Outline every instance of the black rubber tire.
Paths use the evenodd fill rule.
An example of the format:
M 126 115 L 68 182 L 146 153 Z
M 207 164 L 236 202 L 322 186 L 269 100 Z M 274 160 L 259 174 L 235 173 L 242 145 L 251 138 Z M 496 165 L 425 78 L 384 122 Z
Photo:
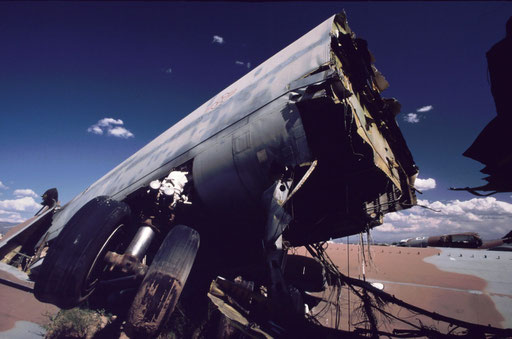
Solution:
M 193 265 L 199 246 L 200 235 L 194 230 L 184 225 L 176 225 L 167 235 L 154 258 L 129 310 L 125 329 L 130 336 L 141 337 L 150 337 L 157 333 L 161 326 L 166 323 L 173 312 Z
M 41 270 L 37 277 L 34 289 L 34 294 L 38 300 L 53 304 L 65 310 L 76 306 L 83 301 L 93 292 L 100 277 L 107 265 L 103 260 L 105 253 L 109 250 L 118 250 L 123 244 L 123 240 L 129 241 L 128 235 L 130 227 L 130 207 L 125 203 L 116 201 L 104 196 L 100 196 L 91 200 L 86 204 L 71 218 L 51 245 L 42 265 Z

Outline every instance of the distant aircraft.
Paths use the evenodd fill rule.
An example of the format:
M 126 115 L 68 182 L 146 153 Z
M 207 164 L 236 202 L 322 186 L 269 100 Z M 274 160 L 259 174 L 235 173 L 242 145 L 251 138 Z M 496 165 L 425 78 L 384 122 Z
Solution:
M 502 245 L 512 243 L 512 231 L 500 239 L 483 241 L 478 233 L 470 232 L 437 236 L 431 236 L 429 237 L 423 236 L 401 240 L 398 245 L 406 247 L 441 247 L 464 248 L 492 249 L 497 247 L 504 248 Z
M 126 322 L 133 333 L 152 334 L 170 317 L 191 270 L 211 281 L 218 275 L 234 278 L 240 275 L 266 288 L 268 298 L 285 305 L 303 305 L 307 297 L 301 283 L 285 279 L 287 248 L 359 233 L 382 224 L 384 214 L 414 206 L 416 202 L 414 183 L 418 170 L 395 120 L 401 105 L 394 99 L 383 99 L 379 93 L 389 85 L 373 64 L 374 60 L 364 40 L 357 38 L 348 26 L 345 13 L 330 18 L 222 91 L 105 175 L 61 208 L 55 190 L 47 192 L 43 200 L 44 210 L 0 243 L 0 257 L 4 262 L 21 264 L 35 281 L 34 294 L 40 300 L 66 309 L 78 305 L 106 286 L 118 292 L 128 283 L 139 285 Z M 304 307 L 290 307 L 287 311 L 304 316 Z

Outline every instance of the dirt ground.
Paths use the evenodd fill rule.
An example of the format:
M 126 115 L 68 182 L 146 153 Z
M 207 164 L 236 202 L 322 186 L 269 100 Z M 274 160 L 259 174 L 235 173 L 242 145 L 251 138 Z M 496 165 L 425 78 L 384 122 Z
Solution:
M 441 250 L 434 248 L 415 248 L 380 246 L 371 246 L 371 259 L 366 253 L 365 260 L 367 264 L 363 271 L 361 249 L 359 245 L 352 245 L 329 243 L 327 250 L 328 254 L 343 274 L 356 278 L 363 279 L 363 273 L 368 282 L 378 282 L 384 284 L 384 291 L 411 304 L 443 315 L 470 322 L 497 327 L 501 327 L 504 319 L 496 307 L 492 299 L 485 290 L 488 282 L 475 275 L 460 274 L 442 271 L 432 264 L 425 262 L 425 258 L 439 255 Z M 348 323 L 354 324 L 359 319 L 357 309 L 360 304 L 357 297 L 343 287 L 342 292 L 341 328 L 347 330 L 354 327 Z M 424 324 L 436 326 L 443 331 L 445 325 L 430 321 L 423 317 L 417 317 L 398 307 L 392 306 L 386 309 L 409 320 L 420 319 Z M 326 326 L 334 326 L 335 313 L 332 308 L 324 311 L 319 320 Z M 402 323 L 393 321 L 385 327 L 392 328 L 409 328 Z M 306 248 L 298 248 L 296 254 L 307 255 Z M 312 310 L 314 314 L 322 309 L 325 305 L 321 304 Z
M 434 248 L 410 248 L 379 246 L 371 246 L 371 259 L 367 254 L 365 258 L 367 265 L 363 271 L 361 246 L 330 243 L 327 252 L 342 273 L 357 278 L 365 278 L 370 282 L 381 282 L 384 286 L 384 291 L 416 306 L 451 317 L 470 322 L 501 327 L 504 319 L 486 290 L 487 281 L 475 275 L 453 273 L 440 270 L 435 265 L 425 262 L 425 258 L 439 255 L 441 250 Z M 31 292 L 32 283 L 25 281 L 19 276 L 0 270 L 0 338 L 7 338 L 8 331 L 20 327 L 22 321 L 38 324 L 48 321 L 48 314 L 56 314 L 59 310 L 55 306 L 37 301 Z M 357 309 L 360 304 L 356 296 L 343 287 L 341 298 L 341 329 L 352 330 L 359 318 Z M 322 303 L 311 311 L 317 313 L 323 309 L 319 319 L 324 326 L 334 327 L 335 311 L 325 307 Z M 445 330 L 447 324 L 429 323 L 427 319 L 410 314 L 400 308 L 391 306 L 387 310 L 413 321 L 420 319 L 424 324 L 437 326 L 441 330 Z M 383 322 L 386 329 L 399 328 L 409 328 L 405 325 L 394 321 L 389 323 Z M 21 329 L 28 335 L 20 337 L 33 338 L 37 337 L 33 330 Z M 306 256 L 307 252 L 304 248 L 298 248 L 292 252 Z M 328 296 L 329 291 L 323 295 Z
M 31 291 L 33 284 L 20 279 L 13 274 L 0 269 L 0 338 L 5 337 L 5 332 L 15 327 L 17 321 L 23 321 L 38 324 L 42 324 L 48 321 L 48 313 L 53 315 L 58 312 L 58 308 L 52 305 L 39 302 L 33 295 Z M 37 334 L 27 332 L 25 338 L 33 337 Z

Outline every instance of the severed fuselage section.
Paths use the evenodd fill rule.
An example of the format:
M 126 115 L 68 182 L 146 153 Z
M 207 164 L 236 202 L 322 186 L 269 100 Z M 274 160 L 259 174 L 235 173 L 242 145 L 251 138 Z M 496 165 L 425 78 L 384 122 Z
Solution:
M 4 257 L 15 249 L 30 257 L 48 250 L 48 257 L 32 259 L 28 268 L 36 282 L 36 297 L 68 308 L 86 299 L 102 286 L 116 286 L 116 282 L 132 282 L 139 291 L 130 312 L 134 332 L 153 333 L 173 310 L 173 302 L 168 302 L 162 315 L 151 315 L 151 319 L 161 319 L 148 328 L 138 310 L 152 308 L 145 303 L 151 298 L 139 286 L 159 286 L 163 275 L 175 282 L 161 295 L 171 295 L 175 303 L 190 272 L 193 281 L 210 281 L 218 275 L 233 278 L 240 276 L 266 288 L 265 296 L 283 305 L 303 304 L 304 290 L 293 288 L 284 273 L 288 248 L 364 232 L 383 223 L 383 214 L 415 206 L 414 181 L 418 171 L 395 120 L 401 108 L 397 100 L 381 98 L 380 93 L 388 84 L 373 64 L 373 59 L 364 40 L 358 39 L 348 26 L 345 14 L 332 17 L 221 92 L 111 171 L 53 214 L 52 220 L 35 220 L 25 228 L 39 228 L 38 232 L 21 231 L 0 244 L 0 254 Z M 52 286 L 68 276 L 79 276 L 74 289 L 65 292 Z M 81 272 L 74 266 L 61 258 L 77 256 L 76 265 L 87 265 Z M 85 229 L 95 236 L 82 245 Z M 304 308 L 289 307 L 298 315 Z

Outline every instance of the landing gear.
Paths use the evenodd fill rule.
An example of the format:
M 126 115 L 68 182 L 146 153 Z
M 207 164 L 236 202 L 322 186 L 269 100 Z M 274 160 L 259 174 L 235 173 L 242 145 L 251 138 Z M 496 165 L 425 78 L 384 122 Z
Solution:
M 87 298 L 95 289 L 101 277 L 109 266 L 104 260 L 105 254 L 109 251 L 117 251 L 124 250 L 123 246 L 127 245 L 126 241 L 131 233 L 130 218 L 130 209 L 127 204 L 112 200 L 107 197 L 97 197 L 86 204 L 74 215 L 52 244 L 44 260 L 34 288 L 34 294 L 38 300 L 54 304 L 63 309 L 68 309 L 76 306 Z
M 195 230 L 183 225 L 177 225 L 167 235 L 154 258 L 129 310 L 127 319 L 126 332 L 132 336 L 148 337 L 156 333 L 163 324 L 168 320 L 174 309 L 193 265 L 199 246 L 199 235 Z
M 264 251 L 270 285 L 269 286 L 269 295 L 277 304 L 282 305 L 284 310 L 290 310 L 297 315 L 303 313 L 303 302 L 300 294 L 294 292 L 297 290 L 286 284 L 283 273 L 286 263 L 287 249 L 283 247 L 283 239 L 282 234 L 291 220 L 291 216 L 286 211 L 283 207 L 289 196 L 291 191 L 292 179 L 285 180 L 283 179 L 276 182 L 275 185 L 264 193 L 264 199 L 268 201 L 267 210 L 267 221 L 265 226 Z

